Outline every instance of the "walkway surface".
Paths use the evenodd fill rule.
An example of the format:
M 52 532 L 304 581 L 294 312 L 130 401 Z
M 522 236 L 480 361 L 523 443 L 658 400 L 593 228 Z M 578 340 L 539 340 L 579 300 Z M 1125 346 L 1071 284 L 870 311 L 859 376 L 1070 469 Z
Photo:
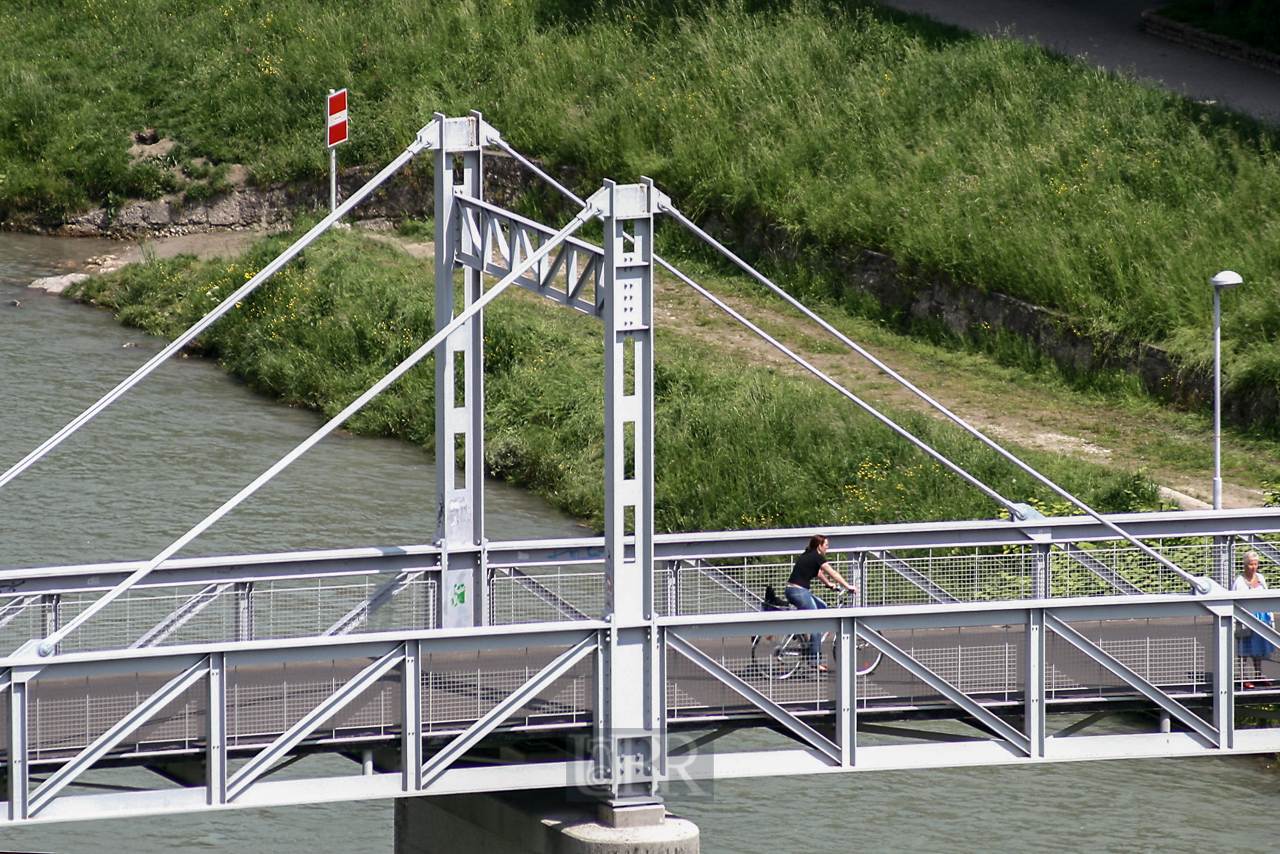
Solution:
M 1161 5 L 1153 0 L 983 0 L 979 2 L 957 2 L 953 0 L 878 0 L 888 6 L 977 32 L 1018 37 L 1050 47 L 1066 55 L 1081 57 L 1095 65 L 1204 101 L 1212 101 L 1254 116 L 1275 126 L 1280 126 L 1280 74 L 1159 38 L 1142 31 L 1140 24 L 1142 11 Z

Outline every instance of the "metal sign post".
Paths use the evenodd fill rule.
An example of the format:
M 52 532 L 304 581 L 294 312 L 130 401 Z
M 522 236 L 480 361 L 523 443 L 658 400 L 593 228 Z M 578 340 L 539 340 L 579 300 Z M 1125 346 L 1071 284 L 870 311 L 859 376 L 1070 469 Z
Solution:
M 347 89 L 330 90 L 327 99 L 327 144 L 330 152 L 331 192 L 331 212 L 337 209 L 337 188 L 336 146 L 347 141 L 348 135 Z

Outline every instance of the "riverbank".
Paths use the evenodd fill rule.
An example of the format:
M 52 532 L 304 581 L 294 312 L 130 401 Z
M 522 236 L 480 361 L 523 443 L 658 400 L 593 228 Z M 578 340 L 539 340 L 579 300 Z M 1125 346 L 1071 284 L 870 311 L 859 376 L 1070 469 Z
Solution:
M 1186 426 L 1175 430 L 1148 411 L 1112 407 L 1097 398 L 1080 395 L 1035 375 L 998 365 L 981 356 L 895 337 L 882 328 L 865 324 L 849 326 L 846 318 L 837 323 L 954 410 L 999 440 L 1125 472 L 1142 468 L 1173 491 L 1163 494 L 1165 503 L 1194 507 L 1194 494 L 1206 495 L 1209 480 L 1188 475 L 1178 464 L 1205 447 Z M 719 360 L 739 365 L 746 363 L 780 375 L 792 375 L 792 367 L 681 285 L 659 276 L 656 313 L 664 333 L 720 352 Z M 905 411 L 916 404 L 854 359 L 838 355 L 808 332 L 782 307 L 750 296 L 740 283 L 713 280 L 724 297 L 825 370 L 871 401 Z M 1226 444 L 1227 506 L 1253 506 L 1262 502 L 1257 482 L 1237 484 L 1232 476 L 1241 471 L 1264 477 L 1270 466 L 1256 451 L 1236 447 L 1229 437 Z M 146 254 L 161 260 L 181 252 L 199 252 L 199 235 L 153 241 Z M 411 258 L 430 258 L 431 245 L 383 233 L 371 233 L 381 247 L 390 242 L 395 251 Z M 492 432 L 499 469 L 520 455 L 520 444 L 500 430 Z M 243 247 L 252 246 L 241 235 L 210 239 L 211 248 L 232 237 Z M 1006 405 L 1012 388 L 1021 404 L 1014 409 Z M 580 495 L 594 490 L 589 478 L 577 491 Z M 873 466 L 869 474 L 884 480 L 887 473 Z M 598 377 L 587 375 L 581 382 L 598 385 Z M 852 477 L 849 483 L 834 485 L 835 492 L 860 480 Z M 719 523 L 732 528 L 733 518 Z M 367 234 L 356 228 L 351 237 Z M 592 502 L 575 504 L 580 511 Z
M 1184 368 L 1201 371 L 1209 362 L 1207 278 L 1223 266 L 1238 270 L 1251 285 L 1229 295 L 1223 333 L 1230 359 L 1224 383 L 1229 395 L 1274 393 L 1280 379 L 1268 336 L 1277 295 L 1273 212 L 1280 189 L 1273 133 L 1244 117 L 1140 86 L 1035 47 L 983 38 L 872 5 L 790 3 L 753 8 L 646 3 L 635 9 L 574 9 L 571 25 L 561 4 L 529 1 L 494 7 L 449 7 L 376 0 L 358 17 L 335 11 L 319 20 L 304 6 L 285 2 L 266 15 L 247 5 L 181 15 L 160 3 L 138 2 L 114 10 L 110 22 L 74 15 L 49 32 L 47 12 L 5 12 L 3 38 L 40 46 L 30 71 L 14 72 L 0 152 L 0 209 L 9 222 L 33 213 L 69 215 L 92 203 L 119 213 L 130 198 L 150 199 L 147 222 L 172 222 L 176 206 L 222 217 L 216 197 L 239 178 L 263 191 L 323 180 L 327 164 L 314 124 L 326 81 L 351 89 L 353 141 L 338 152 L 343 168 L 386 163 L 436 109 L 481 109 L 515 147 L 545 162 L 577 169 L 576 190 L 648 174 L 699 222 L 719 221 L 723 235 L 787 234 L 788 244 L 742 242 L 754 262 L 856 255 L 867 247 L 914 271 L 1054 311 L 1098 342 L 1116 336 L 1164 348 Z M 827 270 L 796 287 L 874 318 L 911 322 L 893 310 L 848 293 L 848 282 Z M 1273 416 L 1255 407 L 1245 416 L 1258 431 L 1279 429 Z M 421 188 L 430 185 L 425 167 L 411 177 Z M 102 80 L 112 81 L 112 97 L 101 99 Z
M 793 234 L 756 216 L 729 223 L 712 217 L 706 226 L 720 238 L 773 268 L 776 278 L 816 297 L 824 294 L 855 314 L 890 323 L 897 331 L 982 352 L 997 360 L 1034 367 L 1048 360 L 1072 385 L 1092 387 L 1125 374 L 1156 400 L 1193 412 L 1206 410 L 1212 400 L 1212 375 L 1205 365 L 1189 364 L 1165 347 L 1130 339 L 1119 333 L 1090 331 L 1080 319 L 1000 292 L 973 286 L 863 247 L 822 248 L 798 242 Z M 65 220 L 32 218 L 24 223 L 33 230 L 56 234 L 138 239 L 156 246 L 180 247 L 186 239 L 197 245 L 196 234 L 279 233 L 298 216 L 317 216 L 328 208 L 318 185 L 303 183 L 259 189 L 246 185 L 244 168 L 235 168 L 231 189 L 190 207 L 174 194 L 153 202 L 134 200 L 113 213 L 101 208 Z M 372 230 L 390 230 L 398 223 L 433 214 L 433 200 L 416 175 L 395 176 L 352 213 L 349 220 Z M 486 156 L 485 196 L 499 204 L 517 209 L 532 204 L 566 217 L 570 206 L 558 197 L 549 199 L 540 180 L 506 154 Z M 1224 422 L 1253 428 L 1280 422 L 1280 393 L 1267 383 L 1233 387 L 1227 382 L 1222 397 Z M 370 179 L 368 170 L 348 169 L 342 176 L 340 200 Z M 1194 497 L 1170 495 L 1183 506 L 1194 506 Z M 71 285 L 71 278 L 49 284 L 56 289 Z M 558 177 L 572 184 L 571 170 Z M 106 259 L 108 271 L 122 261 Z M 172 145 L 172 140 L 159 140 L 153 147 Z
M 660 530 L 707 530 L 770 526 L 810 526 L 942 518 L 990 518 L 998 510 L 988 499 L 912 451 L 906 443 L 829 393 L 768 365 L 744 365 L 721 345 L 662 331 L 657 381 L 658 520 Z M 420 284 L 430 278 L 431 265 L 354 230 L 327 234 L 192 345 L 197 353 L 213 356 L 253 388 L 289 403 L 333 414 L 432 334 L 430 296 Z M 486 460 L 491 473 L 544 496 L 562 511 L 598 525 L 602 508 L 600 460 L 603 452 L 599 333 L 594 322 L 520 292 L 487 309 L 486 393 L 488 422 Z M 188 256 L 136 265 L 79 285 L 80 297 L 118 312 L 123 321 L 172 338 L 277 254 L 293 237 L 267 238 L 235 263 L 202 263 Z M 361 434 L 396 436 L 429 448 L 433 429 L 433 380 L 428 369 L 417 367 L 346 425 Z M 1144 477 L 1028 450 L 1031 463 L 1095 506 L 1115 510 L 1154 506 L 1156 495 Z M 895 417 L 979 478 L 1017 499 L 1051 505 L 1055 499 L 975 442 L 925 416 L 899 411 Z

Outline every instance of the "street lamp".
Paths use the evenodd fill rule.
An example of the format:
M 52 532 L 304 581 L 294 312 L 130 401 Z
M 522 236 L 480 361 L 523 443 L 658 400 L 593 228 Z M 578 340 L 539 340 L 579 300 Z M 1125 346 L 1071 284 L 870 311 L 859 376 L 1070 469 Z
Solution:
M 1220 331 L 1220 304 L 1221 292 L 1235 288 L 1243 282 L 1242 277 L 1236 272 L 1228 270 L 1219 273 L 1211 279 L 1214 296 L 1213 310 L 1214 342 L 1214 457 L 1213 506 L 1216 511 L 1222 509 L 1221 445 L 1221 372 Z

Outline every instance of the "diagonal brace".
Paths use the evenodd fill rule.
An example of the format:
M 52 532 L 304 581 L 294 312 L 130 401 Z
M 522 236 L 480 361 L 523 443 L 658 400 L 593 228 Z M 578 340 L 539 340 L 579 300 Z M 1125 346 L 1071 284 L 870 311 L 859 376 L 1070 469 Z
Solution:
M 1205 722 L 1202 718 L 1098 646 L 1064 621 L 1046 610 L 1045 615 L 1045 624 L 1074 646 L 1121 679 L 1214 745 L 1221 746 L 1219 730 Z
M 819 751 L 836 766 L 841 765 L 841 752 L 839 746 L 728 669 L 674 632 L 668 631 L 666 637 L 667 644 L 694 663 L 731 688 L 772 717 L 799 739 Z
M 69 784 L 136 729 L 169 704 L 195 683 L 208 674 L 210 665 L 209 658 L 205 657 L 171 680 L 157 692 L 149 697 L 58 770 L 33 792 L 30 801 L 30 816 L 35 814 L 50 803 L 59 791 Z
M 367 622 L 372 615 L 396 596 L 411 583 L 425 575 L 425 570 L 403 570 L 357 605 L 325 631 L 322 636 L 339 636 L 348 634 Z
M 1237 602 L 1234 607 L 1234 617 L 1237 622 L 1250 628 L 1275 646 L 1280 647 L 1280 634 L 1273 626 L 1258 619 L 1253 612 L 1246 610 L 1242 604 Z
M 130 649 L 151 647 L 161 643 L 215 601 L 228 590 L 234 587 L 233 581 L 210 584 L 189 599 L 131 645 Z
M 598 644 L 597 636 L 593 633 L 559 656 L 498 704 L 423 765 L 422 784 L 424 791 L 460 757 L 506 719 L 587 656 L 596 651 Z
M 858 636 L 866 640 L 909 672 L 942 695 L 949 701 L 971 715 L 995 734 L 1026 754 L 1031 755 L 1031 743 L 1029 737 L 1005 721 L 916 660 L 905 651 L 876 631 L 858 623 L 856 629 Z
M 325 721 L 362 694 L 390 670 L 404 660 L 405 651 L 402 643 L 367 667 L 305 715 L 275 741 L 257 754 L 228 781 L 227 798 L 230 802 L 240 795 L 278 759 L 284 755 Z
M 1095 558 L 1076 544 L 1071 542 L 1056 543 L 1061 551 L 1109 585 L 1125 595 L 1142 595 L 1144 591 L 1125 578 L 1122 574 Z

